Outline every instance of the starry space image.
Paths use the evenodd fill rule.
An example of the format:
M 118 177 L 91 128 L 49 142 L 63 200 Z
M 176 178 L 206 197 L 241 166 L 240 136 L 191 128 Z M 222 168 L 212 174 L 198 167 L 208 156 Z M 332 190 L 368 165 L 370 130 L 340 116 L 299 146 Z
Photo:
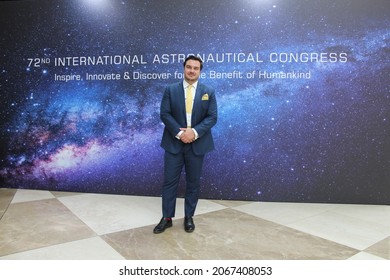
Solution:
M 390 204 L 390 0 L 201 0 L 197 1 L 169 0 L 32 0 L 30 1 L 0 1 L 0 95 L 0 187 L 137 195 L 160 196 L 163 173 L 163 150 L 160 146 L 163 126 L 158 113 L 165 86 L 182 80 L 183 58 L 189 54 L 199 55 L 205 61 L 200 81 L 216 89 L 218 108 L 218 121 L 213 131 L 216 150 L 206 155 L 202 179 L 201 198 L 263 201 Z M 180 191 L 184 189 L 184 179 Z

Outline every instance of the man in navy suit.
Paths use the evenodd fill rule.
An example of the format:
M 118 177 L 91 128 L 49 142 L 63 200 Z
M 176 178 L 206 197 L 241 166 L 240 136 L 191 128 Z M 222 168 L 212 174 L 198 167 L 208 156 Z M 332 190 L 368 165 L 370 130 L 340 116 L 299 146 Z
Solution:
M 184 228 L 186 232 L 192 232 L 195 228 L 193 218 L 197 204 L 200 188 L 200 179 L 202 171 L 203 162 L 205 154 L 214 149 L 214 144 L 211 129 L 217 122 L 217 104 L 214 90 L 198 81 L 203 66 L 203 62 L 199 57 L 193 56 L 188 56 L 184 63 L 184 80 L 178 83 L 167 86 L 163 95 L 160 110 L 160 116 L 165 126 L 161 143 L 161 147 L 165 150 L 164 159 L 164 181 L 162 191 L 162 212 L 163 216 L 159 223 L 154 229 L 154 233 L 162 233 L 167 228 L 172 227 L 172 219 L 175 215 L 177 190 L 182 169 L 185 168 L 186 180 L 184 219 Z

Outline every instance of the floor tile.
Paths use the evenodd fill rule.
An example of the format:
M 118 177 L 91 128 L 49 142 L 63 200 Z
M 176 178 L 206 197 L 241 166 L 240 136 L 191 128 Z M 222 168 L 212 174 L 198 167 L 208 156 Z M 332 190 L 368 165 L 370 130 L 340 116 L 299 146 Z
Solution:
M 378 256 L 385 259 L 390 260 L 390 237 L 388 237 L 384 239 L 366 249 L 365 252 Z
M 196 230 L 192 233 L 186 233 L 183 228 L 184 198 L 177 199 L 176 214 L 173 227 L 160 234 L 153 234 L 153 229 L 161 217 L 161 197 L 151 197 L 14 189 L 0 188 L 0 259 L 105 259 L 124 259 L 147 260 L 161 259 L 208 260 L 260 260 L 264 259 L 277 260 L 315 260 L 319 259 L 342 260 L 390 260 L 390 206 L 382 205 L 356 205 L 262 202 L 218 200 L 199 200 L 195 218 Z
M 76 192 L 72 192 L 56 191 L 50 191 L 53 196 L 57 198 L 60 197 L 70 196 L 81 195 L 86 194 L 84 193 Z
M 17 190 L 16 189 L 12 189 L 0 188 L 0 220 L 9 206 Z
M 348 260 L 386 260 L 383 258 L 379 257 L 375 255 L 364 252 L 359 252 L 359 253 L 349 258 Z
M 14 203 L 10 205 L 0 222 L 0 256 L 62 243 L 85 238 L 97 235 L 81 221 L 62 204 L 56 199 L 44 199 L 46 200 L 37 201 Z
M 363 250 L 370 246 L 387 237 L 390 235 L 390 227 L 342 214 L 332 211 L 328 211 L 297 222 L 288 225 L 289 227 L 314 235 L 357 249 Z
M 341 205 L 335 209 L 331 210 L 339 214 L 356 218 L 367 221 L 367 222 L 380 224 L 384 226 L 390 227 L 390 206 L 386 205 L 364 205 L 353 204 L 349 205 Z
M 260 218 L 278 223 L 282 225 L 287 225 L 303 220 L 336 208 L 340 207 L 339 205 L 331 204 L 323 204 L 301 203 L 290 203 L 268 202 L 254 202 L 250 204 L 246 204 L 233 208 L 245 213 L 253 215 Z
M 227 207 L 222 204 L 218 203 L 208 200 L 203 199 L 199 199 L 195 214 L 196 215 L 198 215 L 212 212 L 221 210 L 226 208 Z M 176 216 L 178 217 L 176 218 L 184 218 L 184 199 L 179 199 L 181 206 L 176 211 L 177 213 L 181 212 L 181 214 Z
M 155 197 L 143 197 L 115 195 L 89 194 L 84 194 L 84 195 L 60 197 L 58 199 L 85 223 L 99 235 L 143 226 L 158 222 L 161 218 L 160 199 Z
M 347 259 L 360 251 L 286 227 L 231 209 L 224 209 L 193 217 L 197 228 L 193 233 L 186 233 L 183 228 L 183 220 L 175 220 L 173 227 L 160 234 L 152 234 L 153 226 L 150 226 L 108 234 L 102 237 L 126 259 Z
M 245 201 L 227 200 L 210 200 L 213 202 L 224 206 L 227 207 L 231 208 L 240 206 L 245 205 L 251 204 L 254 202 L 249 201 Z
M 54 198 L 50 191 L 35 190 L 25 189 L 18 189 L 12 201 L 12 203 L 18 203 L 22 202 L 35 201 L 45 199 L 49 199 Z
M 9 255 L 0 258 L 0 259 L 15 260 L 123 260 L 124 258 L 104 241 L 99 237 L 91 237 L 93 238 L 84 239 L 37 249 Z
M 259 202 L 235 207 L 234 209 L 259 217 L 284 225 L 343 244 L 349 246 L 362 250 L 382 239 L 390 234 L 390 225 L 389 206 L 375 205 L 355 205 L 333 204 L 290 203 L 264 202 Z
M 70 196 L 57 198 L 83 221 L 97 233 L 100 235 L 144 226 L 158 223 L 162 216 L 161 211 L 161 198 L 157 197 L 145 197 L 135 196 L 113 195 L 85 194 L 81 196 Z M 197 209 L 197 213 L 203 213 L 218 210 L 225 207 L 205 200 L 199 202 Z M 177 217 L 183 217 L 184 202 L 183 199 L 177 199 Z

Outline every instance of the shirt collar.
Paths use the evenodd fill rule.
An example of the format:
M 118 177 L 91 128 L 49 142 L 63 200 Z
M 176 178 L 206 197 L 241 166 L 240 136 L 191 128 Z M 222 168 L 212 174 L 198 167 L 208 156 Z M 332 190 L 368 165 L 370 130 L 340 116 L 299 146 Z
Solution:
M 185 90 L 189 85 L 189 83 L 185 80 L 183 80 L 183 86 Z M 194 87 L 195 91 L 196 90 L 198 82 L 197 80 L 196 82 L 191 85 Z

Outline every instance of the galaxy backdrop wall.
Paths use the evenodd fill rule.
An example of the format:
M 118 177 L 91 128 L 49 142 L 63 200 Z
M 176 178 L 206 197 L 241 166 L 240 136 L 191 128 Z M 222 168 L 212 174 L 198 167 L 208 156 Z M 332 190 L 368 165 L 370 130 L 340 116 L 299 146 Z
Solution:
M 183 79 L 183 61 L 190 53 L 199 56 L 205 61 L 200 80 L 216 89 L 219 116 L 217 125 L 213 129 L 216 150 L 206 156 L 202 182 L 201 198 L 264 201 L 390 204 L 390 0 L 200 0 L 196 1 L 170 0 L 129 1 L 121 0 L 30 0 L 30 1 L 0 1 L 0 100 L 0 187 L 117 194 L 159 196 L 163 177 L 163 151 L 160 147 L 163 125 L 158 114 L 164 86 Z M 180 193 L 185 188 L 181 182 Z

